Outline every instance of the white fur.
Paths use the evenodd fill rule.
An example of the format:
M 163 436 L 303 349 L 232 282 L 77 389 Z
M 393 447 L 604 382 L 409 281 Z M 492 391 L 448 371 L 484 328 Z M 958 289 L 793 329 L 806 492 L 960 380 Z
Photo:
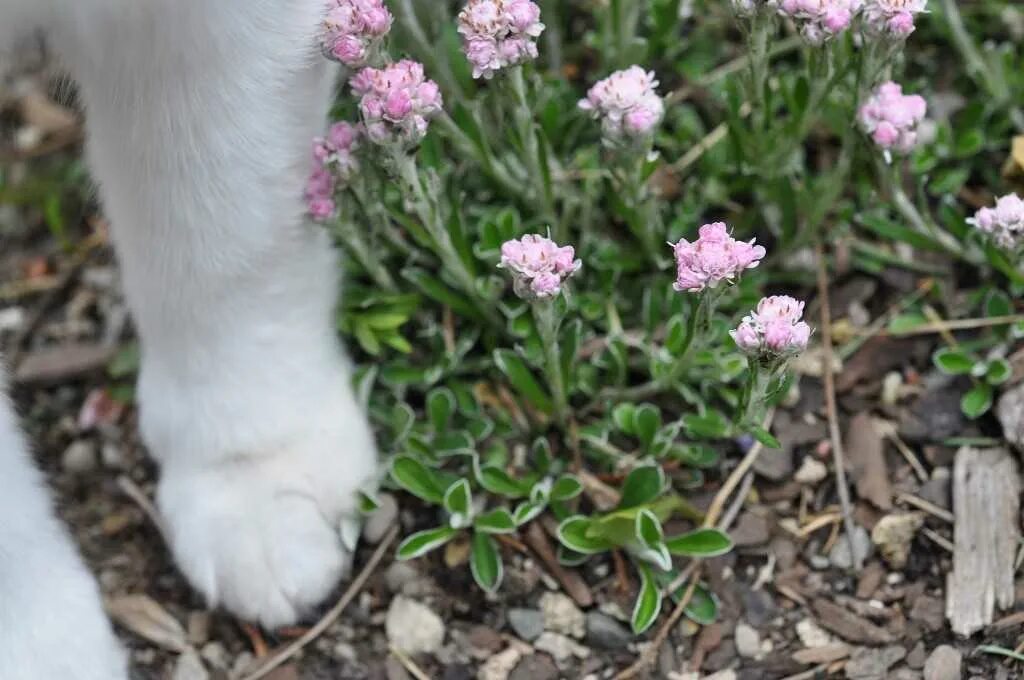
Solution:
M 87 156 L 112 228 L 128 299 L 143 346 L 139 391 L 142 434 L 162 469 L 157 501 L 170 526 L 175 559 L 193 585 L 214 605 L 221 604 L 243 618 L 274 626 L 293 622 L 329 593 L 349 562 L 337 530 L 343 518 L 354 511 L 355 491 L 373 478 L 377 462 L 372 435 L 349 387 L 350 371 L 334 333 L 338 265 L 324 233 L 304 220 L 301 191 L 310 168 L 310 139 L 322 130 L 333 78 L 312 40 L 322 9 L 321 0 L 55 0 L 55 19 L 47 27 L 51 44 L 79 84 L 87 112 Z M 0 7 L 35 2 L 39 0 L 0 0 Z

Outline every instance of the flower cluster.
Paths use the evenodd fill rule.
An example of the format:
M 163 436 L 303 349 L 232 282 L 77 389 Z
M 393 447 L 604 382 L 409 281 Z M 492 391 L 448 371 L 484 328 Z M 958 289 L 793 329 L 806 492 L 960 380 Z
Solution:
M 499 266 L 511 272 L 514 278 L 514 287 L 516 294 L 525 299 L 534 299 L 555 297 L 560 292 L 562 283 L 580 269 L 582 262 L 575 258 L 575 252 L 572 246 L 561 247 L 549 238 L 534 234 L 528 234 L 519 239 L 513 239 L 506 242 L 501 246 L 501 260 Z
M 591 113 L 594 118 L 600 120 L 606 141 L 613 143 L 648 138 L 664 116 L 664 103 L 655 90 L 658 84 L 654 74 L 634 65 L 627 69 L 616 72 L 595 84 L 588 92 L 587 97 L 579 102 L 580 108 Z
M 852 21 L 860 0 L 781 0 L 778 7 L 780 13 L 793 19 L 796 23 L 803 38 L 812 45 L 819 45 L 846 30 Z
M 408 147 L 420 142 L 426 134 L 429 120 L 442 110 L 442 97 L 438 86 L 431 80 L 425 78 L 423 65 L 410 60 L 403 60 L 381 68 L 363 68 L 350 82 L 353 92 L 360 97 L 359 106 L 368 139 L 377 144 L 388 146 Z
M 394 18 L 381 0 L 330 0 L 322 26 L 320 37 L 320 43 L 323 54 L 329 59 L 340 62 L 351 67 L 357 67 L 365 65 L 375 49 L 379 47 L 382 39 L 390 30 Z
M 360 126 L 344 122 L 337 122 L 330 127 L 326 136 L 315 138 L 313 142 L 313 163 L 314 167 L 306 186 L 305 195 L 309 216 L 318 221 L 327 220 L 335 214 L 336 205 L 334 199 L 335 192 L 351 180 L 359 168 L 359 161 L 356 153 L 361 143 L 362 131 Z
M 535 59 L 538 54 L 536 40 L 546 27 L 540 21 L 540 7 L 531 0 L 469 0 L 458 16 L 458 32 L 463 36 L 463 49 L 473 68 L 473 77 L 489 79 L 501 69 Z
M 914 19 L 915 15 L 926 11 L 927 0 L 859 0 L 862 4 L 862 20 L 866 32 L 878 36 L 885 36 L 896 39 L 903 39 L 915 30 Z
M 806 349 L 811 333 L 809 325 L 802 320 L 804 303 L 788 296 L 770 296 L 762 299 L 754 312 L 744 318 L 736 329 L 729 332 L 739 348 L 749 356 L 765 359 L 773 359 L 789 357 L 800 353 Z
M 995 207 L 984 207 L 977 211 L 974 217 L 966 221 L 992 238 L 995 243 L 1004 249 L 1015 249 L 1024 243 L 1024 201 L 1015 192 L 998 198 Z
M 738 241 L 730 236 L 724 222 L 703 225 L 699 231 L 699 238 L 692 243 L 682 239 L 673 246 L 677 267 L 677 279 L 674 285 L 676 291 L 698 292 L 708 288 L 714 288 L 723 281 L 731 281 L 741 275 L 744 270 L 757 266 L 766 253 L 765 249 L 759 245 L 754 245 L 753 239 L 749 242 Z
M 891 150 L 906 152 L 912 149 L 917 143 L 917 127 L 925 118 L 927 107 L 925 100 L 920 95 L 904 95 L 899 84 L 890 81 L 880 85 L 868 100 L 859 110 L 858 117 L 862 127 L 878 146 L 887 152 Z

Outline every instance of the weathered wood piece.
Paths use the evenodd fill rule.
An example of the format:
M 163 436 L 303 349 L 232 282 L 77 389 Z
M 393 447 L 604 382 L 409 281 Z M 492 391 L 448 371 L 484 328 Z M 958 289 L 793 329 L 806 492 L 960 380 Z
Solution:
M 955 520 L 953 569 L 947 577 L 946 613 L 954 633 L 968 637 L 993 621 L 995 606 L 1006 608 L 1014 604 L 1014 559 L 1020 537 L 1019 516 L 1019 496 L 1021 489 L 1018 467 L 1015 457 L 1004 448 L 980 449 L 965 447 L 957 451 L 953 474 L 953 501 Z

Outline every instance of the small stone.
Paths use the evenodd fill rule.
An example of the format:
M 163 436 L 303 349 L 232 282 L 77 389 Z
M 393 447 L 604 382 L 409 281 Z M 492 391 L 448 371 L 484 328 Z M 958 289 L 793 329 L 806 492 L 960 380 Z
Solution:
M 488 627 L 483 625 L 478 625 L 472 627 L 465 636 L 466 641 L 470 647 L 471 654 L 474 652 L 482 658 L 487 658 L 502 649 L 505 645 L 504 641 L 499 633 Z
M 936 632 L 943 629 L 945 624 L 945 602 L 941 599 L 925 595 L 923 595 L 914 599 L 909 615 L 911 620 L 919 622 L 930 632 Z
M 923 672 L 924 680 L 959 680 L 961 676 L 962 655 L 960 651 L 950 645 L 939 645 L 929 656 L 924 666 Z
M 398 514 L 398 505 L 394 495 L 387 493 L 382 493 L 377 497 L 378 508 L 372 512 L 366 520 L 363 530 L 363 537 L 370 545 L 375 545 L 380 542 L 391 527 L 395 524 Z
M 933 477 L 920 488 L 917 495 L 921 498 L 947 510 L 951 509 L 951 479 L 947 468 L 940 468 L 945 474 L 938 474 L 940 469 L 933 470 Z
M 740 656 L 748 658 L 754 658 L 760 655 L 761 651 L 761 644 L 759 634 L 753 627 L 743 622 L 739 622 L 736 627 L 734 634 L 734 640 L 737 652 Z
M 804 647 L 809 648 L 815 648 L 827 646 L 833 643 L 833 637 L 823 629 L 813 620 L 809 618 L 804 618 L 796 624 L 796 632 Z
M 562 593 L 548 592 L 540 598 L 540 607 L 544 624 L 546 630 L 570 636 L 578 639 L 584 636 L 586 628 L 585 616 L 575 604 L 572 599 Z
M 25 316 L 24 310 L 20 307 L 9 307 L 4 309 L 0 310 L 0 333 L 16 331 L 20 329 L 24 324 Z
M 622 650 L 634 639 L 632 633 L 614 619 L 599 612 L 588 612 L 586 616 L 586 643 L 593 647 L 609 650 Z
M 171 680 L 208 680 L 209 675 L 195 649 L 188 647 L 176 660 L 173 672 L 171 676 Z
M 126 459 L 123 450 L 119 445 L 112 442 L 106 442 L 102 445 L 100 456 L 103 466 L 110 469 L 121 470 L 127 468 Z
M 389 566 L 384 575 L 385 583 L 392 593 L 400 593 L 407 596 L 423 596 L 430 590 L 429 580 L 425 578 L 409 563 L 396 561 Z
M 205 643 L 209 640 L 210 627 L 211 623 L 211 614 L 207 611 L 194 611 L 189 613 L 186 624 L 187 637 L 189 642 L 194 645 L 201 645 Z
M 880 648 L 859 647 L 855 649 L 845 667 L 846 677 L 850 680 L 885 680 L 889 669 L 903 658 L 907 652 L 901 647 L 896 645 Z
M 922 669 L 927 659 L 927 652 L 923 641 L 918 641 L 916 645 L 911 649 L 906 659 L 906 663 L 909 668 L 916 670 Z
M 400 661 L 391 654 L 385 660 L 385 675 L 388 680 L 413 680 Z
M 385 628 L 388 641 L 398 649 L 412 655 L 422 653 L 433 654 L 442 646 L 445 634 L 445 625 L 439 616 L 426 606 L 402 595 L 394 597 L 388 610 L 385 622 Z
M 508 677 L 508 680 L 557 680 L 560 676 L 558 669 L 547 655 L 541 654 L 532 654 L 523 657 Z
M 876 524 L 872 530 L 871 535 L 872 542 L 877 546 L 883 558 L 895 569 L 902 569 L 906 564 L 909 557 L 911 544 L 917 531 L 924 524 L 924 517 L 923 513 L 910 512 L 912 513 L 895 513 L 884 516 Z
M 1005 439 L 1011 444 L 1020 449 L 1024 450 L 1024 382 L 1005 391 L 999 400 L 996 410 L 996 415 L 1002 426 Z
M 531 642 L 541 635 L 544 630 L 544 620 L 540 611 L 532 609 L 518 608 L 513 608 L 508 611 L 508 621 L 509 625 L 518 637 L 524 641 Z
M 61 460 L 62 462 L 62 467 L 66 472 L 77 475 L 86 474 L 96 469 L 97 465 L 97 460 L 96 447 L 91 441 L 85 440 L 76 440 L 63 452 Z
M 512 646 L 493 656 L 483 663 L 478 671 L 477 676 L 477 680 L 507 680 L 510 674 L 519 662 L 523 654 L 518 647 Z
M 849 569 L 855 565 L 850 549 L 850 540 L 848 540 L 845 531 L 836 542 L 829 554 L 828 560 L 834 568 Z M 861 557 L 858 561 L 862 564 L 870 556 L 872 548 L 872 542 L 867 530 L 857 525 L 852 536 L 855 554 Z
M 804 484 L 813 485 L 818 483 L 825 479 L 828 475 L 828 469 L 826 465 L 812 456 L 807 456 L 795 474 L 794 479 L 798 482 Z
M 202 646 L 200 653 L 201 657 L 212 668 L 219 671 L 226 671 L 229 667 L 230 663 L 226 649 L 222 643 L 218 641 L 212 641 Z
M 770 525 L 767 519 L 752 512 L 744 512 L 738 519 L 735 527 L 728 533 L 737 547 L 751 547 L 766 544 L 770 539 Z
M 590 656 L 590 650 L 565 635 L 549 631 L 545 631 L 534 643 L 535 649 L 551 655 L 558 663 L 563 663 L 573 657 L 584 658 Z

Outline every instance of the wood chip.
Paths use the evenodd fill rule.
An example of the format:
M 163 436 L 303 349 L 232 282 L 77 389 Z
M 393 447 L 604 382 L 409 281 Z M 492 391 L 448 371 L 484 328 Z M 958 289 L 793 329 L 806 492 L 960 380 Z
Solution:
M 23 384 L 48 384 L 82 376 L 105 367 L 117 351 L 116 347 L 94 344 L 66 344 L 33 352 L 24 356 L 14 373 L 15 382 Z
M 850 642 L 875 645 L 886 644 L 894 641 L 893 637 L 888 631 L 853 613 L 843 607 L 823 598 L 817 598 L 812 602 L 812 607 L 819 625 Z
M 957 451 L 953 473 L 953 499 L 955 520 L 953 570 L 947 577 L 946 615 L 950 620 L 953 632 L 966 637 L 992 623 L 996 604 L 1005 609 L 1014 604 L 1014 559 L 1020 536 L 1018 524 L 1020 484 L 1016 460 L 1006 449 L 996 448 L 983 450 L 965 447 Z
M 886 511 L 892 508 L 892 490 L 889 473 L 884 456 L 884 436 L 875 425 L 873 417 L 865 412 L 857 415 L 851 420 L 848 428 L 845 445 L 851 471 L 859 497 L 867 500 L 880 509 Z
M 585 608 L 593 605 L 593 595 L 586 583 L 578 571 L 565 569 L 559 562 L 556 555 L 546 534 L 538 522 L 532 522 L 528 527 L 523 538 L 526 543 L 540 559 L 578 606 Z
M 794 653 L 791 657 L 799 663 L 809 665 L 826 664 L 846 658 L 851 654 L 851 647 L 844 643 L 836 643 L 820 647 L 800 650 Z
M 168 650 L 180 653 L 188 648 L 187 634 L 180 622 L 149 596 L 142 594 L 133 594 L 108 598 L 105 603 L 107 612 L 115 622 L 133 633 L 158 646 Z

